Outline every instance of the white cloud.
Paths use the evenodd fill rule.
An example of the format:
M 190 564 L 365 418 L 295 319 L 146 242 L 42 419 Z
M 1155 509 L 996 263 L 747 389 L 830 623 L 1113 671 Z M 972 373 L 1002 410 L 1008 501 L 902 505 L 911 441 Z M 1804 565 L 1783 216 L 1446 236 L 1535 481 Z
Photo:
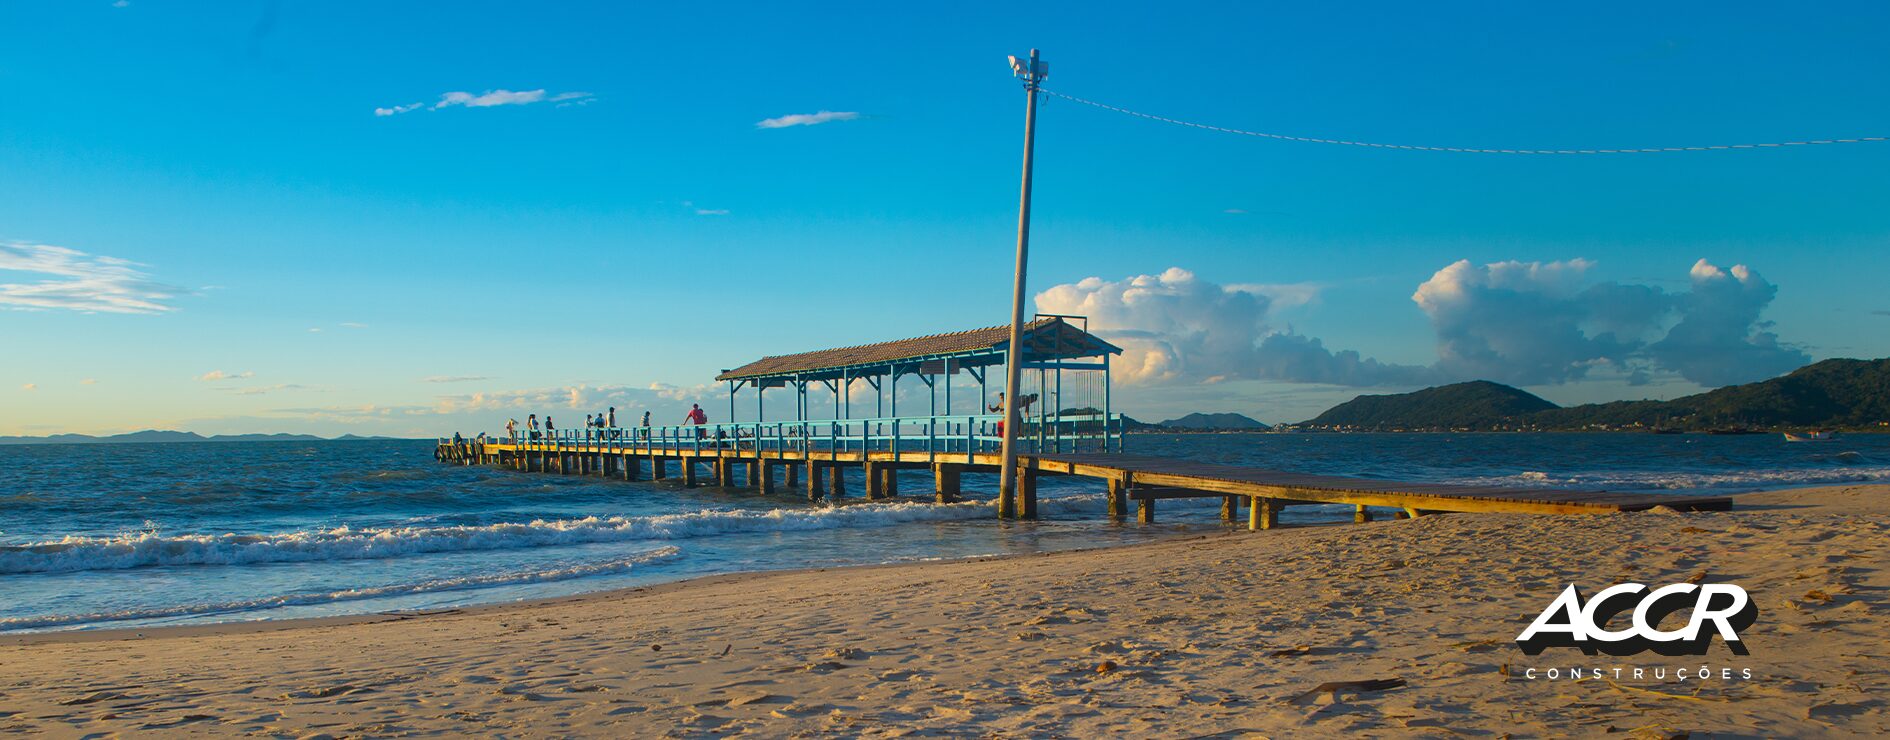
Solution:
M 422 102 L 375 108 L 374 115 L 382 117 L 398 115 L 421 109 L 438 110 L 450 107 L 480 108 L 513 105 L 526 105 L 548 101 L 558 103 L 558 107 L 587 104 L 595 100 L 595 95 L 587 92 L 564 92 L 548 95 L 545 89 L 518 91 L 496 89 L 477 94 L 464 91 L 455 91 L 443 93 L 436 102 L 429 106 Z
M 485 376 L 448 376 L 436 375 L 423 378 L 421 382 L 430 383 L 455 383 L 481 381 L 490 379 Z
M 1760 316 L 1777 289 L 1743 264 L 1724 271 L 1702 258 L 1691 267 L 1692 292 L 1671 293 L 1654 286 L 1584 281 L 1584 275 L 1595 263 L 1578 259 L 1565 262 L 1497 262 L 1479 267 L 1462 260 L 1441 270 L 1419 288 L 1412 298 L 1430 317 L 1437 332 L 1440 370 L 1456 379 L 1480 378 L 1519 384 L 1559 383 L 1580 379 L 1594 369 L 1608 367 L 1627 374 L 1631 382 L 1647 382 L 1649 372 L 1669 372 L 1704 386 L 1730 385 L 1774 377 L 1809 362 L 1809 354 L 1781 344 Z
M 64 247 L 16 242 L 0 242 L 0 272 L 15 271 L 46 276 L 34 282 L 0 282 L 0 307 L 28 310 L 62 309 L 90 313 L 151 314 L 175 310 L 166 302 L 191 291 L 150 280 L 137 263 L 113 257 L 96 256 Z
M 36 383 L 26 383 L 21 386 L 23 391 L 31 392 L 35 391 L 39 388 Z
M 93 385 L 97 384 L 97 380 L 93 378 L 85 378 L 79 381 L 81 385 Z
M 352 322 L 343 322 L 338 325 L 343 328 L 358 329 L 366 328 L 368 326 L 364 323 Z
M 722 216 L 727 215 L 731 212 L 726 209 L 696 209 L 695 211 L 696 215 L 707 216 Z
M 373 114 L 380 117 L 391 116 L 406 113 L 424 107 L 424 103 L 418 102 L 409 104 L 386 107 L 376 107 Z
M 1247 210 L 1239 208 L 1228 208 L 1223 210 L 1223 214 L 1236 215 L 1243 215 L 1248 213 Z
M 808 114 L 793 114 L 772 118 L 764 119 L 756 124 L 757 128 L 773 129 L 797 126 L 808 126 L 822 124 L 835 121 L 857 120 L 861 115 L 856 112 L 839 112 L 822 110 L 816 113 Z
M 221 370 L 213 370 L 197 377 L 197 381 L 210 382 L 253 378 L 254 374 L 251 370 L 238 373 L 227 373 Z
M 1809 362 L 1807 353 L 1781 342 L 1761 315 L 1777 289 L 1743 264 L 1723 270 L 1702 259 L 1691 268 L 1692 292 L 1671 293 L 1655 286 L 1589 280 L 1593 262 L 1577 259 L 1551 262 L 1504 261 L 1479 266 L 1463 260 L 1440 269 L 1417 288 L 1411 299 L 1432 320 L 1438 360 L 1429 366 L 1384 363 L 1351 350 L 1332 350 L 1320 340 L 1279 326 L 1274 312 L 1316 301 L 1320 285 L 1215 284 L 1181 268 L 1111 282 L 1095 277 L 1047 289 L 1035 297 L 1040 312 L 1089 316 L 1094 332 L 1126 350 L 1115 364 L 1119 381 L 1152 385 L 1204 384 L 1244 378 L 1356 386 L 1412 386 L 1480 379 L 1526 386 L 1577 381 L 1598 370 L 1642 384 L 1658 372 L 1712 387 L 1773 377 Z

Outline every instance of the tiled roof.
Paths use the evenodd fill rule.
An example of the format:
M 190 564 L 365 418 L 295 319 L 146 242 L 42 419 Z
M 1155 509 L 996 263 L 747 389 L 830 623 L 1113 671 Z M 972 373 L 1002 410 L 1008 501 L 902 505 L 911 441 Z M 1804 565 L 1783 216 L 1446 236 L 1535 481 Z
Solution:
M 1008 341 L 1009 326 L 997 326 L 978 329 L 849 347 L 767 357 L 718 375 L 716 380 L 732 380 L 754 377 L 817 371 L 836 368 L 885 363 L 908 359 L 966 353 L 992 349 Z M 1053 324 L 1064 323 L 1054 318 L 1044 318 L 1027 323 L 1022 329 L 1028 334 Z M 1064 325 L 1067 331 L 1080 334 L 1110 350 L 1114 348 L 1072 326 Z

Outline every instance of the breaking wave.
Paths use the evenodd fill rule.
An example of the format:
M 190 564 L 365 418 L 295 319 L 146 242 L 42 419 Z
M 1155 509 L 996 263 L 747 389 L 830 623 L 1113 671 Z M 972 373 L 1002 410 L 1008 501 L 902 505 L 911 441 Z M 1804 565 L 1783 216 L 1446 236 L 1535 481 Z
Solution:
M 1704 472 L 1637 471 L 1592 471 L 1560 472 L 1526 471 L 1517 475 L 1461 478 L 1449 482 L 1488 485 L 1626 490 L 1684 490 L 1695 489 L 1736 491 L 1785 487 L 1861 483 L 1876 483 L 1890 481 L 1890 467 L 1874 466 L 1849 466 L 1842 467 Z
M 322 593 L 289 594 L 253 599 L 213 603 L 182 604 L 173 606 L 82 614 L 60 614 L 0 619 L 0 630 L 36 629 L 135 620 L 171 618 L 243 612 L 291 606 L 304 606 L 396 596 L 478 589 L 500 586 L 541 583 L 625 572 L 638 565 L 674 558 L 682 553 L 679 547 L 667 546 L 618 559 L 560 568 L 430 580 L 413 583 L 351 589 Z
M 0 547 L 0 574 L 63 572 L 124 569 L 154 566 L 209 565 L 383 559 L 430 553 L 480 551 L 649 540 L 673 540 L 729 534 L 891 526 L 911 522 L 964 520 L 991 517 L 994 505 L 989 500 L 947 504 L 913 503 L 862 503 L 810 509 L 777 509 L 765 511 L 709 510 L 679 514 L 633 517 L 591 517 L 482 525 L 340 528 L 268 534 L 199 534 L 166 536 L 158 532 L 140 532 L 111 537 L 69 536 L 55 540 Z M 1049 514 L 1097 504 L 1101 497 L 1048 498 L 1041 506 Z

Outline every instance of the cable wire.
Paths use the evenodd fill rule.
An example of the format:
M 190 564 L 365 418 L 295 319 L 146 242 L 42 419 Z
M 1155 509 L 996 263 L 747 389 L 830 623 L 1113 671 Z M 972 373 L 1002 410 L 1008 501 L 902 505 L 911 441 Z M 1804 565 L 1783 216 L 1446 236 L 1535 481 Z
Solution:
M 1882 142 L 1890 138 L 1880 136 L 1749 144 L 1607 149 L 1503 149 L 1392 144 L 1308 137 L 1243 130 L 1186 121 L 1141 112 L 1077 97 L 1042 88 L 1042 94 L 1097 108 L 1164 123 L 1217 132 L 1287 141 L 1387 149 L 1479 154 L 1570 155 L 1591 154 L 1638 154 L 1747 149 Z

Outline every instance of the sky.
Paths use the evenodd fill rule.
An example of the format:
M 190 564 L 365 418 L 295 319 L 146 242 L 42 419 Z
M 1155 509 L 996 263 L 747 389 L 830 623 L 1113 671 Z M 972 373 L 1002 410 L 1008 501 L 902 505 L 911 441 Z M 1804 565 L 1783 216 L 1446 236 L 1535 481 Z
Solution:
M 425 436 L 498 429 L 507 417 L 651 409 L 662 422 L 714 393 L 715 372 L 770 355 L 1000 324 L 1008 320 L 1025 94 L 1004 59 L 1038 47 L 1051 66 L 1046 90 L 1152 114 L 1240 130 L 1396 144 L 1535 149 L 1697 146 L 1890 135 L 1890 57 L 1880 53 L 1890 5 L 1840 2 L 1788 14 L 1761 3 L 950 3 L 518 3 L 192 2 L 61 0 L 0 5 L 0 436 L 164 430 Z M 1517 385 L 1559 403 L 1674 396 L 1773 376 L 1819 358 L 1890 356 L 1890 142 L 1632 155 L 1482 155 L 1293 142 L 1181 127 L 1048 97 L 1040 108 L 1029 283 L 1037 311 L 1088 314 L 1096 331 L 1121 345 L 1114 405 L 1143 419 L 1230 410 L 1271 422 L 1303 420 L 1347 398 L 1483 377 Z

